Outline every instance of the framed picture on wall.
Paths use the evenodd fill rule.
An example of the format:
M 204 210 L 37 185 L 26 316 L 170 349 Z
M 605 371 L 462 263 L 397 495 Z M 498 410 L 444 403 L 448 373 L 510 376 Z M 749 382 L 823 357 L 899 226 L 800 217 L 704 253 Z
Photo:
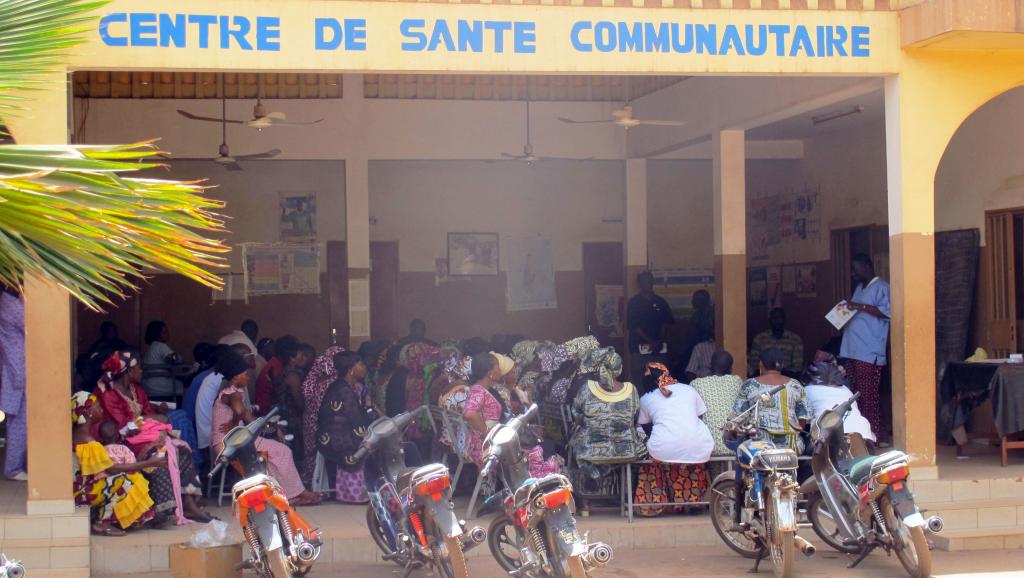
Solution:
M 281 192 L 279 196 L 280 202 L 279 228 L 281 242 L 315 241 L 317 237 L 316 226 L 316 194 L 312 192 L 292 193 Z
M 448 233 L 447 246 L 449 276 L 494 276 L 499 274 L 499 250 L 497 233 L 454 233 Z

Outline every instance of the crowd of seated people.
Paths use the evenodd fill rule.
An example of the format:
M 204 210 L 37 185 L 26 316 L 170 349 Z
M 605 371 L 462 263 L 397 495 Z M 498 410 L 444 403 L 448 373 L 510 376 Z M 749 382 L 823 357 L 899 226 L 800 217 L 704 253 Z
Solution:
M 435 431 L 422 419 L 406 433 L 422 457 L 438 460 L 443 453 L 457 453 L 480 466 L 483 440 L 490 428 L 536 403 L 542 407 L 541 419 L 522 440 L 534 476 L 560 472 L 570 476 L 584 511 L 601 498 L 617 498 L 616 477 L 621 464 L 640 462 L 633 490 L 641 515 L 656 515 L 668 509 L 658 504 L 703 501 L 709 484 L 709 458 L 729 454 L 721 439 L 722 424 L 770 387 L 786 384 L 786 401 L 762 409 L 760 426 L 774 442 L 802 451 L 804 430 L 813 416 L 848 393 L 844 372 L 827 353 L 817 356 L 801 381 L 786 375 L 786 355 L 774 347 L 760 351 L 757 375 L 745 381 L 733 373 L 731 355 L 715 351 L 703 376 L 682 383 L 662 363 L 647 363 L 641 384 L 623 381 L 623 360 L 614 348 L 602 346 L 594 336 L 583 336 L 560 343 L 503 335 L 437 343 L 428 339 L 424 322 L 414 320 L 409 335 L 397 341 L 366 342 L 354 352 L 335 345 L 320 352 L 291 335 L 259 339 L 257 323 L 249 320 L 214 344 L 200 343 L 193 348 L 195 363 L 183 374 L 179 408 L 152 401 L 175 386 L 145 378 L 146 361 L 173 363 L 166 322 L 153 321 L 145 333 L 149 348 L 142 355 L 119 340 L 115 326 L 104 324 L 102 337 L 78 364 L 80 389 L 71 402 L 75 444 L 76 500 L 92 508 L 94 532 L 120 536 L 128 528 L 211 520 L 204 508 L 200 480 L 228 431 L 278 406 L 284 421 L 276 439 L 259 438 L 258 449 L 267 457 L 270 470 L 294 505 L 319 505 L 325 497 L 347 505 L 367 503 L 361 464 L 353 457 L 369 424 L 380 415 L 393 415 L 428 405 L 462 418 L 456 431 Z M 323 496 L 310 490 L 319 455 L 334 491 Z M 854 412 L 850 426 L 871 440 L 870 426 Z

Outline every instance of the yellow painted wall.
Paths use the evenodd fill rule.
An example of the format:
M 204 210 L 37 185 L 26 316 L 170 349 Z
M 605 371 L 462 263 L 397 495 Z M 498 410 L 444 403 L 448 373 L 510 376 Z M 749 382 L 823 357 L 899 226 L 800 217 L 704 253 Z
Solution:
M 189 69 L 274 70 L 519 72 L 772 74 L 776 73 L 873 75 L 896 72 L 898 65 L 898 16 L 895 12 L 809 11 L 664 10 L 627 8 L 350 2 L 294 0 L 257 1 L 225 0 L 214 4 L 204 0 L 180 0 L 170 4 L 156 0 L 116 0 L 100 10 L 107 18 L 96 35 L 71 59 L 73 68 L 126 69 Z M 621 23 L 631 30 L 635 23 L 658 30 L 663 25 L 716 27 L 718 54 L 699 53 L 695 44 L 688 53 L 620 50 Z M 402 34 L 403 20 L 423 20 L 422 32 L 432 37 L 438 20 L 447 20 L 454 29 L 459 19 L 489 21 L 494 29 L 508 26 L 500 53 L 493 33 L 487 33 L 481 51 L 403 51 L 402 45 L 421 29 L 406 22 L 407 34 Z M 759 38 L 759 26 L 793 26 L 782 41 L 784 55 L 778 56 L 774 47 L 780 36 L 768 30 L 770 51 L 757 57 L 724 42 L 729 24 L 738 27 L 739 40 L 744 43 L 748 24 Z M 207 48 L 199 48 L 199 24 L 188 24 L 183 47 L 159 47 L 162 29 L 170 29 L 178 13 L 201 18 L 213 16 Z M 808 27 L 810 44 L 819 45 L 818 25 L 843 28 L 833 35 L 849 54 L 822 58 L 801 47 L 793 49 L 797 26 Z M 338 49 L 316 49 L 317 19 L 333 19 L 343 31 Z M 245 50 L 229 36 L 223 49 L 220 16 L 228 17 L 228 29 L 250 28 L 244 37 L 253 49 Z M 593 44 L 591 51 L 574 46 L 574 27 L 579 27 L 578 44 Z M 857 47 L 866 51 L 864 56 L 851 56 Z M 601 52 L 602 45 L 615 45 L 611 52 Z M 326 42 L 338 39 L 333 33 L 322 37 Z M 867 41 L 854 47 L 853 37 Z

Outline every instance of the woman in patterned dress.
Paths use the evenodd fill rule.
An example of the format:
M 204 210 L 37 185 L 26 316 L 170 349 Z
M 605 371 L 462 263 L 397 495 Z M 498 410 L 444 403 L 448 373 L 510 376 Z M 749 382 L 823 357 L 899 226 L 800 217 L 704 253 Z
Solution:
M 71 414 L 73 426 L 73 446 L 74 499 L 77 505 L 91 507 L 91 533 L 108 536 L 123 536 L 125 529 L 141 526 L 153 518 L 153 502 L 148 493 L 148 483 L 140 472 L 145 468 L 166 466 L 166 459 L 155 458 L 132 464 L 118 464 L 113 461 L 103 446 L 93 436 L 92 432 L 105 417 L 96 397 L 86 392 L 76 392 L 71 399 Z
M 302 479 L 305 484 L 310 485 L 315 468 L 317 451 L 316 442 L 319 417 L 319 412 L 324 395 L 329 387 L 335 381 L 336 377 L 333 359 L 338 354 L 345 351 L 343 347 L 335 345 L 327 348 L 325 352 L 316 358 L 311 369 L 303 381 L 302 390 L 304 399 L 302 421 L 303 434 L 302 459 Z
M 747 380 L 743 385 L 734 405 L 734 413 L 740 413 L 751 408 L 760 397 L 776 386 L 785 385 L 782 390 L 760 406 L 758 426 L 770 441 L 781 447 L 789 447 L 801 455 L 804 449 L 800 433 L 806 426 L 811 416 L 809 403 L 803 385 L 798 381 L 782 374 L 786 356 L 778 348 L 768 348 L 762 352 L 760 363 L 760 375 Z
M 366 377 L 367 369 L 359 353 L 343 352 L 335 356 L 334 362 L 337 379 L 328 389 L 320 406 L 317 436 L 317 449 L 329 461 L 337 465 L 336 486 L 337 499 L 342 503 L 353 504 L 364 504 L 368 502 L 362 462 L 357 462 L 354 457 L 367 433 L 367 429 L 377 416 L 370 393 L 362 382 Z
M 623 369 L 622 358 L 611 347 L 592 351 L 581 362 L 580 374 L 591 377 L 580 388 L 572 403 L 574 430 L 569 443 L 574 459 L 570 460 L 573 485 L 579 494 L 593 498 L 607 499 L 615 497 L 614 485 L 615 464 L 634 461 L 647 453 L 641 435 L 637 432 L 636 417 L 639 407 L 639 396 L 632 383 L 618 381 Z M 582 510 L 588 511 L 585 502 Z
M 647 444 L 653 463 L 639 465 L 634 501 L 638 504 L 700 502 L 709 486 L 706 465 L 714 446 L 714 440 L 707 426 L 701 419 L 707 409 L 697 391 L 689 385 L 680 383 L 670 374 L 666 366 L 660 363 L 649 363 L 645 369 L 645 389 L 649 389 L 640 400 L 639 425 L 651 424 L 651 432 Z M 638 514 L 649 517 L 660 515 L 667 507 L 641 507 Z M 683 511 L 685 506 L 675 506 L 676 513 Z

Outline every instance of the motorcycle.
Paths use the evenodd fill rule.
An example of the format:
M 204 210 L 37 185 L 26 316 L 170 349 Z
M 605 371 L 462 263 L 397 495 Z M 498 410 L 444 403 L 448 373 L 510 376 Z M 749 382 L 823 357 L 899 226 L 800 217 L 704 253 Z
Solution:
M 520 432 L 539 410 L 535 403 L 524 414 L 492 428 L 483 442 L 484 464 L 479 475 L 489 479 L 495 467 L 499 468 L 503 491 L 489 498 L 488 502 L 501 499 L 504 512 L 496 517 L 488 529 L 488 546 L 499 565 L 512 576 L 556 578 L 585 578 L 591 570 L 603 568 L 612 560 L 612 547 L 602 542 L 588 543 L 588 534 L 580 535 L 573 516 L 575 509 L 572 486 L 567 477 L 552 473 L 541 478 L 533 478 L 529 473 L 527 456 L 520 447 Z
M 367 523 L 372 539 L 384 555 L 384 559 L 392 561 L 404 568 L 403 578 L 420 566 L 434 567 L 444 578 L 469 578 L 464 553 L 483 542 L 486 537 L 484 529 L 478 526 L 467 530 L 466 523 L 455 516 L 449 472 L 445 465 L 435 463 L 415 468 L 407 467 L 402 441 L 403 430 L 412 422 L 416 414 L 428 408 L 424 406 L 413 411 L 400 414 L 392 418 L 382 417 L 371 423 L 361 446 L 353 457 L 358 463 L 368 456 L 365 467 L 365 477 L 370 503 L 366 513 Z
M 711 487 L 710 509 L 714 529 L 729 548 L 744 557 L 756 560 L 752 572 L 757 572 L 760 562 L 766 557 L 770 557 L 776 578 L 788 578 L 792 573 L 796 548 L 809 557 L 815 555 L 815 546 L 798 535 L 797 507 L 799 492 L 797 481 L 798 456 L 792 449 L 776 447 L 774 443 L 765 439 L 758 427 L 760 407 L 786 386 L 782 384 L 761 395 L 750 409 L 730 419 L 723 428 L 726 444 L 736 452 L 738 472 L 724 472 L 715 479 Z
M 812 461 L 813 477 L 804 482 L 801 490 L 807 498 L 806 511 L 815 533 L 827 544 L 838 551 L 857 556 L 848 567 L 854 568 L 879 546 L 889 554 L 895 553 L 904 568 L 912 578 L 926 578 L 931 575 L 932 559 L 924 531 L 941 532 L 943 525 L 942 520 L 935 516 L 925 519 L 917 508 L 906 481 L 910 473 L 909 457 L 902 451 L 890 451 L 881 455 L 856 458 L 851 453 L 849 440 L 844 427 L 844 419 L 860 394 L 855 394 L 845 402 L 823 413 L 813 421 L 811 430 L 813 453 Z
M 267 415 L 246 425 L 233 428 L 223 439 L 224 447 L 215 461 L 209 476 L 214 477 L 230 462 L 244 477 L 232 487 L 233 510 L 251 551 L 251 558 L 240 565 L 239 569 L 251 568 L 262 578 L 288 578 L 307 575 L 320 553 L 323 542 L 320 531 L 312 527 L 292 508 L 277 481 L 267 473 L 267 463 L 254 446 L 256 439 L 277 425 L 279 409 L 274 407 Z

